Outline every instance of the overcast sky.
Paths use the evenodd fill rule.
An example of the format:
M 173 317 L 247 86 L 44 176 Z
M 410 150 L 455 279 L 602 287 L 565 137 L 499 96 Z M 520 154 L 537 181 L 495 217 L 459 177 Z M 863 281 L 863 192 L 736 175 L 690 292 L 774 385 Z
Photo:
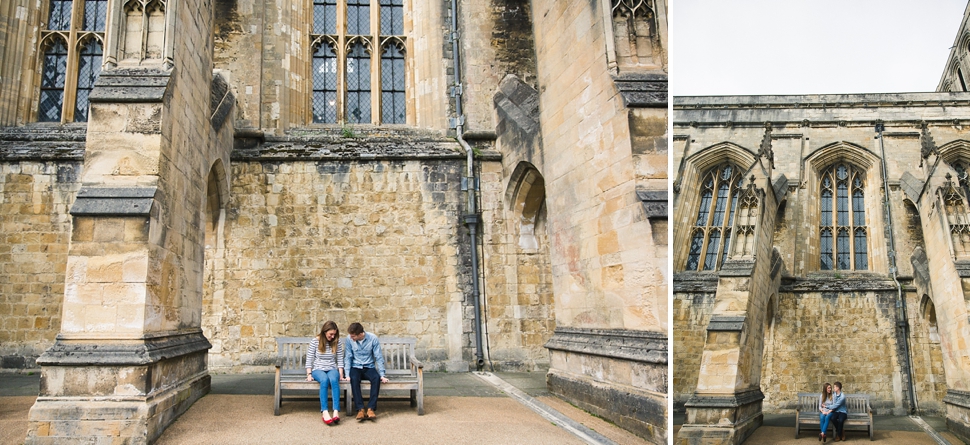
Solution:
M 670 0 L 670 72 L 669 87 L 671 95 L 825 94 L 830 93 L 908 92 L 934 91 L 942 75 L 949 52 L 958 31 L 967 0 Z

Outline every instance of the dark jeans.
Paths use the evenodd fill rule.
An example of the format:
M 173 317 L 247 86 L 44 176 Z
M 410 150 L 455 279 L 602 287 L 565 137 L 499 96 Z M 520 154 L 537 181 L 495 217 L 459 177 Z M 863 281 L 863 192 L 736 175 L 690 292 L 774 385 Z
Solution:
M 358 410 L 363 409 L 362 392 L 360 384 L 362 380 L 366 380 L 370 382 L 370 391 L 367 408 L 376 410 L 376 405 L 381 383 L 379 372 L 374 368 L 365 368 L 361 369 L 351 367 L 349 375 L 351 383 L 351 387 L 353 399 L 353 407 Z
M 832 422 L 834 426 L 835 430 L 836 437 L 842 437 L 844 424 L 847 418 L 847 413 L 838 412 L 833 413 Z

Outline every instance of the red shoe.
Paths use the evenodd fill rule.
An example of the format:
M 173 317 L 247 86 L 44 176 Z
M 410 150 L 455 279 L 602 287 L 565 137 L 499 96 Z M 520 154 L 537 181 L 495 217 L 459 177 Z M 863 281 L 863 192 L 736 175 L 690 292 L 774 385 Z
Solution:
M 331 419 L 333 424 L 339 424 L 340 419 L 339 416 L 335 416 Z
M 333 423 L 333 419 L 328 419 L 325 414 L 322 415 L 322 420 L 325 424 L 330 425 Z

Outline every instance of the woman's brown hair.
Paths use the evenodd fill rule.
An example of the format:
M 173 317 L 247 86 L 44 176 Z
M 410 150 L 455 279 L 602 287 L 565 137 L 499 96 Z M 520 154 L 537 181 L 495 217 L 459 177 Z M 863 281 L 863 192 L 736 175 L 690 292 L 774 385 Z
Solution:
M 321 353 L 325 352 L 325 344 L 329 344 L 332 353 L 336 355 L 338 350 L 338 346 L 340 339 L 340 334 L 339 329 L 334 321 L 326 321 L 323 325 L 319 334 L 318 333 L 319 350 Z M 326 333 L 331 330 L 336 330 L 333 341 L 327 342 Z
M 831 387 L 831 385 L 827 382 L 823 384 L 821 394 L 821 403 L 824 403 L 829 400 L 832 400 L 833 395 L 827 392 L 827 388 Z

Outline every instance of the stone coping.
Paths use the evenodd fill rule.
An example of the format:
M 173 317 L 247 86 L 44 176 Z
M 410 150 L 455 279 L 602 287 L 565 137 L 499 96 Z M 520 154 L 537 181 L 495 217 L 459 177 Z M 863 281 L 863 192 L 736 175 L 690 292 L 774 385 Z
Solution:
M 75 123 L 63 125 L 51 123 L 37 123 L 18 127 L 6 127 L 0 128 L 0 161 L 22 161 L 26 160 L 47 161 L 83 161 L 86 139 L 87 123 Z
M 549 349 L 582 354 L 629 360 L 648 363 L 667 364 L 667 337 L 662 333 L 621 329 L 605 329 L 583 328 L 557 327 L 545 347 Z

